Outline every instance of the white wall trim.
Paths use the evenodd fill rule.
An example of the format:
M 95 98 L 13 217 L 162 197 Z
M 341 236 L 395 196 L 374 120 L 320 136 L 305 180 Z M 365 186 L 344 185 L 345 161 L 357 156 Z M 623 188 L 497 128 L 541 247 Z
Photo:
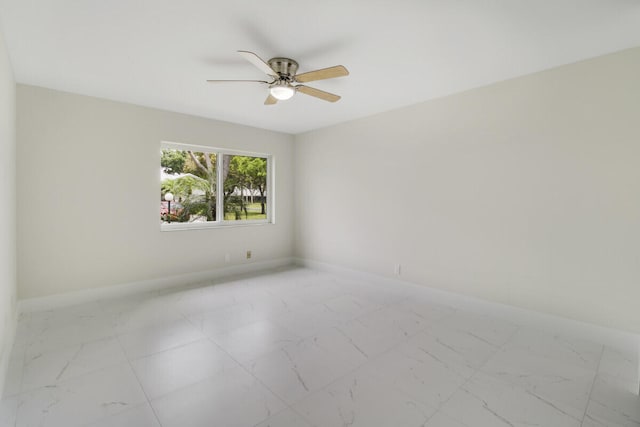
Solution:
M 51 310 L 94 301 L 122 297 L 135 294 L 179 286 L 192 284 L 212 279 L 226 277 L 255 272 L 292 265 L 295 259 L 289 257 L 271 260 L 254 262 L 202 271 L 182 274 L 103 287 L 33 298 L 19 300 L 19 312 L 31 312 Z
M 432 297 L 434 301 L 474 312 L 503 318 L 525 326 L 529 326 L 540 329 L 551 330 L 558 333 L 584 339 L 619 348 L 635 348 L 640 354 L 640 335 L 625 331 L 608 328 L 593 324 L 536 311 L 481 299 L 476 297 L 451 292 L 395 278 L 387 277 L 328 263 L 302 258 L 294 258 L 296 265 L 351 277 L 355 279 L 367 280 L 373 283 L 391 286 L 405 285 L 421 288 Z

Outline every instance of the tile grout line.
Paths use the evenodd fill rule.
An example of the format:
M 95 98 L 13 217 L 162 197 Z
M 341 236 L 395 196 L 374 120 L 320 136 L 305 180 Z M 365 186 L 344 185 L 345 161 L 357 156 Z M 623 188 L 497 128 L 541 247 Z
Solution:
M 290 405 L 276 393 L 271 390 L 268 386 L 263 384 L 262 381 L 250 372 L 249 373 L 275 395 L 283 401 L 288 408 L 308 421 L 309 420 L 293 408 L 293 405 L 297 404 L 314 395 L 328 388 L 334 384 L 358 371 L 360 369 L 366 364 L 375 360 L 394 350 L 400 345 L 406 342 L 413 337 L 430 329 L 434 325 L 429 325 L 402 339 L 392 347 L 370 358 L 367 355 L 367 360 L 329 383 L 312 392 L 300 399 Z M 369 314 L 392 306 L 409 298 L 409 296 L 397 302 L 386 304 L 377 309 L 370 311 Z M 393 389 L 397 392 L 405 396 L 413 398 L 402 391 L 394 387 Z M 324 331 L 332 329 L 336 329 L 336 326 L 329 326 L 321 330 Z M 439 320 L 434 323 L 439 323 L 445 320 L 448 316 Z M 351 320 L 356 320 L 366 314 L 364 314 Z M 310 336 L 302 339 L 302 340 L 309 339 L 314 336 Z M 434 413 L 434 415 L 438 411 L 438 407 Z M 274 351 L 274 352 L 282 350 L 280 349 Z M 432 406 L 424 404 L 428 407 Z M 432 418 L 430 416 L 427 421 Z
M 132 364 L 132 362 L 126 352 L 120 340 L 119 335 L 116 335 L 116 339 L 124 355 L 126 360 L 144 395 L 147 401 L 147 403 L 151 409 L 157 422 L 160 427 L 162 427 L 162 423 L 153 405 L 152 404 L 150 399 Z
M 600 369 L 606 345 L 605 347 L 603 344 L 597 366 L 595 372 L 594 378 L 589 393 L 587 401 L 581 422 L 581 426 L 583 425 L 591 402 L 591 398 Z
M 286 407 L 279 411 L 274 414 L 270 414 L 265 418 L 257 422 L 253 427 L 254 427 L 267 420 L 271 417 L 280 413 L 288 409 L 293 411 L 307 421 L 309 421 L 304 417 L 303 417 L 294 410 L 290 406 L 284 399 L 272 390 L 251 372 L 246 368 L 244 364 L 240 362 L 234 357 L 225 349 L 219 345 L 210 337 L 205 334 L 205 339 L 212 343 L 217 348 L 224 353 L 238 365 L 242 370 L 253 378 L 275 397 Z M 192 323 L 190 319 L 185 316 L 186 320 L 193 326 L 198 329 L 196 325 Z M 202 380 L 197 382 L 198 383 L 207 379 Z M 308 423 L 311 425 L 313 423 Z M 215 376 L 216 374 L 212 375 Z
M 439 404 L 437 412 L 433 416 L 440 412 L 442 408 L 446 403 L 450 401 L 453 396 L 459 391 L 465 387 L 478 373 L 483 373 L 481 370 L 497 353 L 503 349 L 505 345 L 509 343 L 517 333 L 523 326 L 517 324 L 517 328 L 503 344 L 499 346 L 493 346 L 497 348 L 487 359 L 484 363 L 476 368 L 472 375 L 462 384 L 444 401 Z M 456 418 L 451 416 L 447 413 L 443 412 L 447 417 L 450 417 L 463 424 L 465 424 Z
M 213 339 L 205 334 L 206 338 L 238 364 L 243 370 L 257 381 L 277 398 L 285 405 L 285 409 L 281 410 L 258 422 L 257 425 L 265 421 L 270 417 L 288 409 L 301 417 L 311 425 L 314 425 L 308 419 L 293 408 L 293 405 L 300 402 L 330 386 L 340 380 L 355 372 L 367 363 L 393 350 L 398 345 L 416 335 L 430 328 L 431 326 L 422 329 L 406 337 L 393 347 L 369 359 L 368 356 L 366 361 L 356 367 L 333 381 L 295 402 L 291 404 L 287 403 L 279 394 L 275 392 L 259 378 L 255 376 L 252 372 L 248 370 L 244 363 L 237 360 L 223 348 L 216 343 Z M 409 296 L 394 303 L 383 304 L 379 307 L 350 320 L 356 320 L 360 317 L 392 306 L 409 298 Z M 321 329 L 315 332 L 327 331 L 332 329 L 336 329 L 336 325 L 332 325 Z M 193 327 L 199 328 L 188 317 L 183 315 Z M 300 341 L 306 340 L 311 338 L 315 335 L 310 335 L 307 337 L 301 337 Z M 282 350 L 282 347 L 268 353 L 274 353 Z M 345 295 L 353 295 L 350 293 L 345 293 Z
M 594 379 L 590 389 L 589 395 L 582 419 L 580 420 L 576 418 L 572 417 L 582 425 L 584 421 L 589 404 L 591 396 L 597 375 L 602 359 L 605 347 L 603 344 L 602 347 L 595 372 Z M 527 390 L 528 388 L 524 386 L 499 378 L 489 373 L 484 373 L 487 375 L 497 380 L 518 388 L 520 389 Z M 518 328 L 502 346 L 497 350 L 499 351 L 503 349 L 506 345 L 510 343 L 519 331 L 526 327 L 521 325 Z M 490 357 L 475 373 L 482 372 L 482 368 L 488 364 L 491 359 Z M 495 356 L 496 351 L 491 357 Z
M 108 363 L 107 365 L 65 379 L 61 381 L 54 380 L 52 384 L 47 384 L 42 386 L 34 387 L 23 390 L 24 384 L 24 369 L 26 365 L 28 342 L 25 346 L 24 357 L 20 381 L 21 385 L 19 391 L 8 397 L 15 398 L 19 398 L 20 396 L 35 392 L 53 385 L 57 386 L 68 381 L 72 381 L 91 374 L 122 364 L 126 361 L 130 367 L 144 394 L 149 404 L 150 402 L 143 388 L 119 339 L 119 335 L 114 325 L 113 330 L 113 334 L 96 340 L 81 341 L 69 347 L 83 346 L 88 343 L 90 344 L 101 341 L 115 341 L 125 357 L 124 361 Z M 122 413 L 131 408 L 127 408 L 117 412 L 103 418 L 108 418 Z M 18 414 L 16 414 L 14 425 L 18 424 Z M 89 425 L 100 420 L 100 419 L 89 421 Z M 60 351 L 62 349 L 52 349 L 50 352 Z M 31 325 L 28 326 L 30 331 Z

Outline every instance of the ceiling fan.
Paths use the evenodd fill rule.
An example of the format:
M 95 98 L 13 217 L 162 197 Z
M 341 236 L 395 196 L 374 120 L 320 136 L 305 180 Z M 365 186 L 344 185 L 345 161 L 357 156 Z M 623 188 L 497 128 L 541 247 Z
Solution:
M 301 74 L 296 74 L 299 66 L 295 60 L 289 58 L 277 57 L 273 58 L 266 62 L 253 52 L 245 51 L 237 51 L 240 55 L 270 77 L 270 81 L 262 80 L 207 80 L 207 82 L 215 83 L 222 82 L 251 82 L 265 84 L 269 86 L 269 94 L 264 103 L 266 105 L 271 105 L 275 104 L 279 101 L 290 99 L 297 91 L 329 102 L 337 102 L 341 97 L 331 93 L 300 84 L 298 84 L 350 75 L 348 71 L 344 66 L 340 65 L 303 73 Z

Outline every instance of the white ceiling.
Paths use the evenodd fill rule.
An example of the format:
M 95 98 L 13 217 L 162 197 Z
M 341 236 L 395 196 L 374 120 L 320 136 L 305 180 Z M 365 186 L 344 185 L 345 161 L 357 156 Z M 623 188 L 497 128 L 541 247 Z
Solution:
M 0 0 L 0 19 L 17 81 L 24 83 L 292 133 L 298 133 L 392 109 L 587 58 L 640 45 L 640 0 L 342 0 L 306 1 L 117 0 Z M 275 106 L 263 106 L 268 88 L 258 84 L 207 85 L 206 79 L 263 79 L 260 72 L 234 52 L 241 49 L 254 51 L 266 60 L 275 56 L 288 56 L 300 62 L 300 72 L 341 64 L 349 68 L 351 76 L 308 84 L 344 96 L 335 105 L 301 94 Z

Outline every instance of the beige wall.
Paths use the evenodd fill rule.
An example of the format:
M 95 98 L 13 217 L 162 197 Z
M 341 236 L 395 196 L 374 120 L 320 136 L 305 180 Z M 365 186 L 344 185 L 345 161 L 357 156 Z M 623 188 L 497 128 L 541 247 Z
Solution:
M 18 275 L 22 299 L 225 267 L 224 253 L 232 253 L 232 265 L 244 262 L 241 255 L 250 248 L 258 261 L 292 256 L 293 202 L 295 192 L 296 252 L 298 256 L 391 276 L 396 263 L 401 263 L 401 278 L 431 286 L 640 333 L 640 190 L 640 126 L 637 119 L 640 108 L 640 49 L 633 49 L 294 137 L 278 133 L 27 86 L 18 86 Z M 161 140 L 274 153 L 277 163 L 277 225 L 160 233 L 157 221 L 158 151 Z M 11 209 L 1 211 L 10 221 Z
M 292 136 L 258 129 L 18 84 L 17 98 L 18 112 L 18 273 L 20 298 L 28 298 L 203 271 L 247 262 L 243 256 L 246 250 L 253 250 L 253 262 L 292 256 Z M 161 140 L 269 153 L 276 157 L 276 224 L 228 228 L 161 232 L 159 224 L 159 153 Z M 225 253 L 231 253 L 231 264 L 224 264 Z
M 0 30 L 0 193 L 1 197 L 0 204 L 0 397 L 2 393 L 2 389 L 15 330 L 16 304 L 16 169 L 15 97 L 15 83 L 3 36 Z
M 301 257 L 391 276 L 396 262 L 401 264 L 401 279 L 607 326 L 640 332 L 640 78 L 640 48 L 637 48 L 297 136 L 295 148 L 296 214 L 296 253 Z M 402 83 L 401 90 L 410 90 L 410 84 Z

